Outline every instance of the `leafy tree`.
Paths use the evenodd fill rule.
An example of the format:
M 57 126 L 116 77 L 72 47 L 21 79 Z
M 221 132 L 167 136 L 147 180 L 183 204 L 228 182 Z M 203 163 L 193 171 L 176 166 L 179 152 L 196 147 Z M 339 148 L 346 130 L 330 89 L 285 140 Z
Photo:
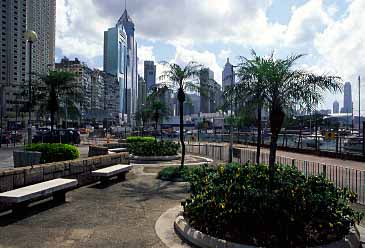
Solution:
M 199 77 L 202 69 L 202 66 L 194 62 L 190 62 L 184 67 L 179 66 L 181 65 L 175 64 L 165 64 L 169 67 L 162 74 L 161 79 L 167 81 L 166 84 L 171 83 L 173 87 L 175 87 L 177 91 L 177 97 L 179 104 L 180 129 L 180 139 L 182 151 L 181 164 L 181 170 L 184 166 L 185 154 L 184 131 L 184 103 L 186 99 L 185 93 L 187 90 L 192 91 L 200 91 L 199 81 Z
M 269 158 L 270 174 L 272 179 L 274 165 L 276 161 L 277 141 L 287 112 L 289 112 L 297 106 L 311 110 L 315 108 L 322 99 L 324 90 L 334 92 L 341 90 L 342 85 L 339 77 L 324 75 L 318 75 L 299 69 L 294 68 L 295 63 L 304 55 L 296 55 L 290 56 L 284 59 L 275 59 L 273 54 L 267 57 L 260 57 L 254 51 L 252 61 L 260 61 L 259 66 L 260 70 L 252 72 L 252 76 L 261 78 L 256 80 L 260 82 L 260 88 L 262 99 L 269 107 L 270 111 L 270 116 L 269 118 L 271 131 L 270 154 Z M 247 80 L 242 80 L 242 84 L 248 84 L 252 81 L 248 74 Z M 253 93 L 256 88 L 255 83 L 252 87 Z
M 46 110 L 50 112 L 51 122 L 51 131 L 53 131 L 55 115 L 60 109 L 60 104 L 63 102 L 67 102 L 69 106 L 74 104 L 76 107 L 76 102 L 72 99 L 81 99 L 82 97 L 81 87 L 76 83 L 74 74 L 67 72 L 52 71 L 47 75 L 41 77 L 42 81 L 44 82 L 45 86 L 42 93 L 44 94 L 46 100 L 45 105 Z

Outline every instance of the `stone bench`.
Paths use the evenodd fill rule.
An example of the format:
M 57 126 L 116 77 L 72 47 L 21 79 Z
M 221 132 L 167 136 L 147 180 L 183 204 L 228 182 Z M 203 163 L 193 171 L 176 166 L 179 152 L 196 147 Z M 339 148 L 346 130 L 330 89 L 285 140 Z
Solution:
M 101 169 L 94 171 L 92 171 L 92 175 L 98 177 L 99 177 L 102 183 L 106 182 L 109 178 L 116 176 L 118 176 L 118 179 L 123 180 L 125 180 L 125 177 L 128 172 L 132 169 L 132 165 L 128 165 L 120 164 L 118 165 L 117 165 Z
M 40 183 L 1 193 L 0 194 L 0 203 L 12 204 L 13 213 L 17 213 L 22 214 L 30 202 L 40 199 L 43 199 L 52 196 L 55 201 L 60 202 L 65 202 L 65 196 L 66 192 L 78 186 L 77 180 L 73 179 L 56 179 L 47 181 Z
M 110 149 L 107 151 L 114 153 L 118 153 L 127 152 L 127 148 L 112 148 L 114 149 Z

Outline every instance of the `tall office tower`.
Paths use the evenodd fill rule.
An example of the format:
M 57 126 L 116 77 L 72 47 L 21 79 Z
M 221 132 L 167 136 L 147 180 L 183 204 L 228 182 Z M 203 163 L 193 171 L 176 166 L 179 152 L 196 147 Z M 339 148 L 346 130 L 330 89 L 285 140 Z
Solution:
M 130 124 L 134 125 L 133 118 L 134 115 L 137 110 L 138 100 L 138 71 L 137 64 L 138 66 L 137 47 L 137 43 L 135 37 L 135 26 L 133 21 L 129 15 L 126 8 L 117 23 L 117 27 L 123 27 L 126 33 L 127 37 L 127 58 L 126 63 L 127 87 L 128 91 L 127 98 L 127 108 L 128 120 Z
M 352 99 L 352 93 L 351 84 L 350 82 L 346 82 L 344 86 L 344 103 L 343 108 L 341 112 L 344 113 L 352 113 L 353 104 Z
M 42 75 L 47 74 L 49 70 L 54 68 L 55 58 L 55 36 L 56 14 L 56 0 L 28 0 L 27 9 L 27 30 L 32 30 L 36 32 L 38 36 L 37 41 L 33 43 L 32 58 L 32 72 L 38 74 Z
M 25 84 L 26 70 L 26 42 L 24 38 L 24 33 L 26 30 L 26 0 L 2 0 L 1 5 L 0 30 L 1 34 L 0 39 L 0 95 L 1 105 L 0 112 L 1 118 L 0 122 L 4 123 L 4 119 L 11 120 L 16 119 L 19 113 L 19 110 L 27 100 L 21 98 L 21 87 Z
M 201 70 L 199 81 L 200 81 L 201 94 L 200 95 L 200 109 L 202 113 L 210 113 L 210 87 L 211 83 L 214 79 L 214 72 L 212 71 L 208 68 Z
M 227 61 L 225 65 L 224 69 L 222 73 L 222 79 L 223 91 L 224 91 L 233 84 L 235 83 L 235 77 L 233 69 L 233 65 L 231 64 L 230 63 L 229 58 L 227 58 Z
M 139 74 L 138 77 L 138 88 L 139 86 L 138 93 L 138 107 L 139 109 L 144 108 L 142 107 L 146 104 L 147 94 L 147 85 L 144 79 Z
M 58 71 L 63 71 L 72 73 L 75 75 L 75 79 L 78 86 L 82 87 L 83 97 L 78 104 L 77 108 L 78 107 L 81 113 L 83 120 L 86 116 L 91 110 L 91 102 L 92 94 L 91 96 L 92 78 L 92 74 L 94 72 L 83 63 L 81 63 L 76 57 L 74 60 L 70 60 L 66 57 L 63 57 L 60 62 L 55 64 L 55 69 Z
M 336 99 L 336 101 L 334 101 L 333 106 L 333 114 L 338 114 L 339 112 L 339 103 Z
M 104 71 L 109 74 L 116 76 L 119 83 L 119 94 L 120 98 L 119 107 L 119 112 L 125 114 L 127 113 L 125 108 L 126 106 L 126 83 L 127 85 L 126 76 L 126 72 L 127 64 L 126 66 L 127 54 L 127 36 L 123 27 L 124 26 L 115 26 L 117 27 L 110 28 L 104 32 Z
M 222 91 L 221 87 L 214 79 L 214 73 L 208 67 L 207 69 L 203 69 L 200 74 L 200 85 L 201 89 L 200 100 L 200 112 L 205 113 L 215 113 L 218 109 L 222 102 Z
M 154 61 L 144 61 L 144 79 L 147 85 L 147 90 L 150 91 L 156 84 L 156 66 L 154 65 Z

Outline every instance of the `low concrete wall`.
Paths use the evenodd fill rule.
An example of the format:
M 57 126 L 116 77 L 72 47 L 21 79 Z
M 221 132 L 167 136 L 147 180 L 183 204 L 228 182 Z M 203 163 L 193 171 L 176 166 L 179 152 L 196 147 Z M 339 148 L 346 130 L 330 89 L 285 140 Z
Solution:
M 89 146 L 89 148 L 88 157 L 92 157 L 99 156 L 108 155 L 108 149 L 107 147 L 99 146 Z
M 74 160 L 39 165 L 3 170 L 0 171 L 0 193 L 33 184 L 58 178 L 73 178 L 77 179 L 80 185 L 84 185 L 93 181 L 94 179 L 91 175 L 91 171 L 98 169 L 107 167 L 118 164 L 129 164 L 129 157 L 128 153 L 120 153 L 118 154 L 114 154 Z
M 108 144 L 103 144 L 103 146 L 108 148 L 109 149 L 124 148 L 128 148 L 128 144 L 124 143 L 110 143 Z

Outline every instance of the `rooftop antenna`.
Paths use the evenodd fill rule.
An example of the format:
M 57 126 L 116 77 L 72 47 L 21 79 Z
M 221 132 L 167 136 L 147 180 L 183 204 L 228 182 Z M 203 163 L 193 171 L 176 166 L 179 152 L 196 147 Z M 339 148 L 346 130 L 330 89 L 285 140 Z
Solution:
M 127 9 L 127 0 L 125 0 L 125 12 Z

